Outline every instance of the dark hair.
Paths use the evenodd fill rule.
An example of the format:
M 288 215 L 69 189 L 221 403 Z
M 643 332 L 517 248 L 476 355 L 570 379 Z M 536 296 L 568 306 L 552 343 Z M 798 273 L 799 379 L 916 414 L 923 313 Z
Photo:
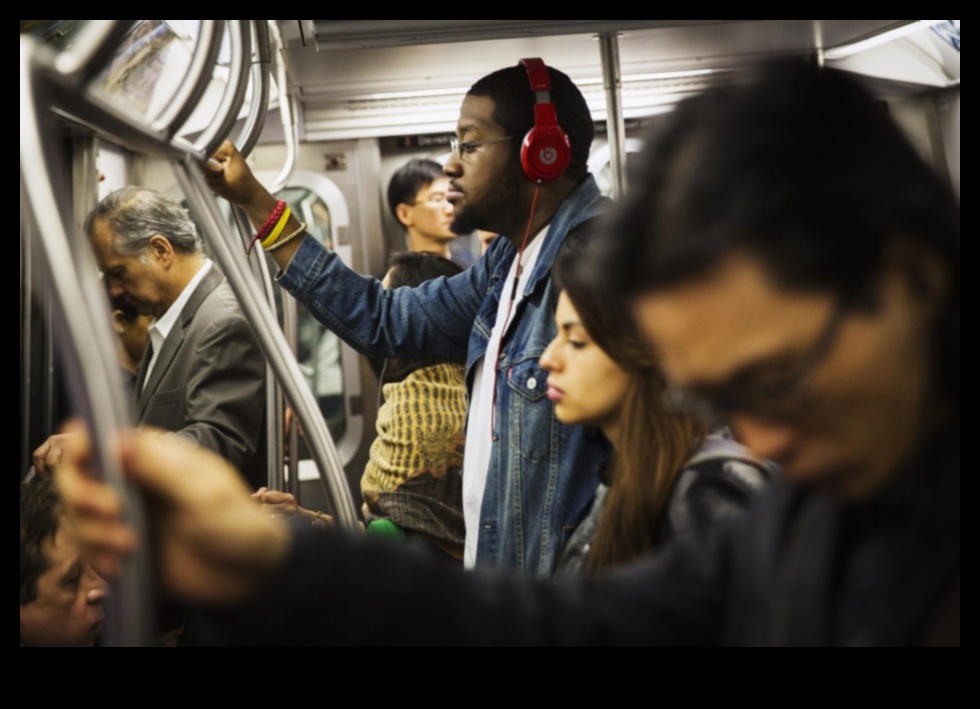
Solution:
M 389 208 L 397 223 L 401 224 L 397 214 L 397 208 L 400 203 L 412 204 L 420 190 L 427 186 L 437 179 L 444 176 L 442 165 L 430 159 L 412 159 L 394 173 L 388 185 L 387 194 Z
M 145 251 L 153 235 L 161 235 L 168 239 L 176 252 L 190 254 L 202 252 L 202 244 L 196 226 L 179 202 L 165 194 L 149 188 L 130 186 L 114 191 L 101 200 L 85 219 L 84 231 L 91 238 L 96 222 L 105 222 L 115 236 L 115 248 L 121 254 L 136 255 Z
M 954 196 L 874 99 L 846 74 L 798 61 L 766 64 L 728 86 L 715 88 L 680 104 L 643 155 L 642 174 L 611 227 L 604 271 L 614 277 L 623 297 L 665 288 L 703 274 L 736 251 L 757 259 L 776 283 L 787 289 L 832 292 L 846 306 L 874 306 L 874 286 L 890 243 L 903 239 L 920 242 L 946 261 L 954 287 L 940 337 L 946 351 L 940 357 L 948 391 L 959 391 L 959 209 Z
M 390 287 L 415 287 L 429 280 L 443 276 L 449 278 L 463 271 L 462 267 L 450 260 L 437 254 L 426 252 L 412 252 L 406 251 L 393 253 L 389 260 L 390 275 L 389 279 Z
M 514 157 L 519 159 L 521 142 L 526 134 L 535 124 L 534 112 L 535 96 L 531 89 L 526 69 L 521 64 L 493 72 L 478 80 L 469 90 L 468 95 L 489 97 L 494 102 L 493 120 L 503 128 L 508 135 L 514 136 Z M 578 88 L 566 74 L 550 66 L 548 68 L 552 86 L 550 94 L 556 110 L 559 125 L 568 136 L 571 150 L 571 160 L 565 175 L 578 182 L 587 172 L 587 164 L 594 135 L 594 124 L 586 101 Z
M 676 478 L 707 432 L 706 426 L 692 417 L 672 412 L 665 403 L 665 379 L 655 357 L 641 337 L 626 306 L 594 268 L 593 255 L 597 247 L 596 238 L 587 235 L 568 248 L 562 248 L 554 268 L 554 280 L 570 300 L 590 338 L 630 376 L 630 384 L 622 404 L 621 419 L 624 423 L 608 470 L 609 490 L 586 564 L 591 571 L 634 560 L 657 548 L 660 523 Z
M 444 276 L 448 278 L 460 273 L 464 270 L 456 263 L 440 255 L 429 252 L 415 252 L 405 251 L 393 253 L 389 260 L 389 288 L 416 287 L 430 280 Z M 399 382 L 417 369 L 446 361 L 442 359 L 416 358 L 418 359 L 388 359 L 383 369 L 382 383 Z
M 20 605 L 24 606 L 36 600 L 38 579 L 50 567 L 50 561 L 43 549 L 46 540 L 54 540 L 60 525 L 61 500 L 50 478 L 37 475 L 20 485 Z

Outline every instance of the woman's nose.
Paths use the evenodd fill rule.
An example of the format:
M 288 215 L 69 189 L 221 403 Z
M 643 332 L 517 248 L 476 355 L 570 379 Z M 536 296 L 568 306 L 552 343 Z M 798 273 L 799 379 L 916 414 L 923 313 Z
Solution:
M 560 365 L 558 358 L 556 355 L 556 343 L 554 339 L 542 354 L 539 360 L 539 363 L 541 367 L 549 371 L 555 371 Z

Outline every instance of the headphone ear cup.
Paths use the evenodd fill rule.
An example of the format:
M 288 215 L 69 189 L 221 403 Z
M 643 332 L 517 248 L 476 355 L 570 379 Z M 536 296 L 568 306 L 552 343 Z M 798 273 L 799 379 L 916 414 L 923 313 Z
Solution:
M 521 161 L 522 167 L 527 177 L 532 180 L 550 180 L 559 177 L 567 167 L 571 159 L 569 139 L 559 126 L 555 125 L 534 127 L 528 132 L 523 141 L 521 151 Z

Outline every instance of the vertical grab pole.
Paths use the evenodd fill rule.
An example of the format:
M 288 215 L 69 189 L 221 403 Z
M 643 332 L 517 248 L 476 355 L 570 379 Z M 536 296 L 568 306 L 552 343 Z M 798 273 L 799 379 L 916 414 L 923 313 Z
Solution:
M 36 227 L 32 231 L 35 274 L 50 284 L 53 302 L 52 321 L 60 343 L 59 353 L 75 406 L 89 424 L 96 470 L 101 470 L 105 479 L 121 495 L 128 520 L 143 542 L 148 539 L 141 500 L 124 480 L 120 463 L 114 452 L 115 435 L 130 421 L 120 376 L 108 321 L 105 316 L 108 306 L 103 290 L 94 275 L 96 270 L 82 237 L 71 239 L 63 201 L 54 194 L 54 170 L 42 136 L 52 128 L 50 115 L 40 116 L 38 106 L 52 104 L 42 80 L 44 66 L 35 66 L 32 42 L 21 39 L 20 126 L 20 175 L 23 195 Z M 126 562 L 119 578 L 112 584 L 123 603 L 108 603 L 105 644 L 125 646 L 151 645 L 154 640 L 149 610 L 152 606 L 148 548 L 143 544 Z M 79 268 L 79 264 L 89 264 L 89 269 Z M 86 269 L 91 277 L 83 277 Z
M 620 200 L 625 193 L 627 186 L 625 140 L 625 127 L 622 106 L 621 90 L 622 86 L 617 33 L 613 30 L 599 33 L 600 50 L 607 109 L 607 134 L 610 147 L 610 167 L 612 179 L 613 199 Z
M 298 473 L 299 467 L 298 456 L 298 425 L 297 420 L 294 415 L 289 423 L 287 448 L 288 456 L 288 491 L 296 497 L 298 503 L 300 498 Z M 285 297 L 283 301 L 283 328 L 286 339 L 292 352 L 296 356 L 297 350 L 298 317 L 296 301 L 290 297 Z

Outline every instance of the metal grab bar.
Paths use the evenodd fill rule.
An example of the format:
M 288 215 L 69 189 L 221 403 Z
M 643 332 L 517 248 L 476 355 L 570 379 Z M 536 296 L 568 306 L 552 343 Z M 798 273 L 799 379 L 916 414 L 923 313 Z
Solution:
M 286 451 L 288 455 L 288 492 L 294 495 L 298 504 L 300 499 L 299 472 L 299 453 L 298 424 L 294 415 L 289 422 L 287 434 Z M 283 301 L 283 329 L 289 346 L 295 357 L 298 349 L 298 308 L 295 299 L 286 297 Z
M 58 54 L 54 61 L 58 71 L 79 85 L 86 86 L 99 75 L 115 55 L 118 45 L 135 24 L 136 20 L 88 20 L 89 24 L 83 30 L 70 48 Z
M 271 78 L 269 68 L 271 62 L 269 34 L 269 22 L 275 21 L 251 21 L 255 34 L 256 58 L 251 67 L 252 99 L 249 113 L 241 132 L 235 142 L 241 154 L 246 157 L 250 154 L 257 142 L 265 121 L 268 110 Z
M 228 80 L 215 118 L 198 137 L 194 144 L 195 149 L 206 155 L 212 155 L 228 135 L 237 118 L 245 99 L 249 79 L 248 62 L 251 56 L 251 31 L 249 21 L 237 20 L 229 20 L 228 25 L 228 32 L 230 43 L 230 67 Z
M 296 360 L 290 351 L 273 313 L 258 291 L 257 286 L 248 273 L 240 251 L 226 235 L 221 216 L 201 173 L 202 166 L 189 158 L 173 164 L 175 174 L 199 223 L 232 287 L 247 318 L 252 323 L 261 346 L 284 388 L 287 399 L 302 422 L 314 457 L 320 465 L 320 478 L 335 517 L 344 528 L 353 529 L 357 527 L 357 514 L 343 471 L 342 463 L 310 388 L 306 385 Z
M 75 84 L 54 68 L 53 63 L 38 62 L 37 70 L 42 71 L 50 84 L 51 98 L 64 98 L 70 101 L 70 111 L 64 105 L 56 109 L 71 119 L 89 124 L 147 152 L 155 152 L 180 164 L 202 165 L 206 157 L 200 154 L 185 140 L 145 126 L 136 119 Z M 356 517 L 350 492 L 336 448 L 316 407 L 299 405 L 304 391 L 312 398 L 295 362 L 291 368 L 280 361 L 293 358 L 276 327 L 274 333 L 266 336 L 259 332 L 260 345 L 287 390 L 288 397 L 308 436 L 311 452 L 318 465 L 326 496 L 337 515 L 339 523 L 352 529 L 356 527 Z M 250 288 L 255 288 L 254 282 L 244 273 L 236 259 L 238 252 L 233 249 L 229 252 L 227 246 L 220 238 L 221 230 L 213 227 L 205 234 L 215 251 L 219 262 L 239 298 Z M 268 317 L 260 317 L 253 306 L 248 308 L 243 301 L 243 309 L 258 330 L 276 321 L 267 305 Z M 205 187 L 205 197 L 214 209 L 213 197 Z M 285 382 L 287 377 L 295 378 L 294 382 Z M 199 206 L 197 214 L 203 213 Z
M 199 35 L 191 61 L 187 76 L 171 101 L 150 123 L 154 130 L 160 131 L 169 138 L 174 136 L 192 114 L 207 88 L 212 76 L 213 68 L 216 63 L 222 40 L 223 20 L 202 20 Z
M 34 277 L 49 283 L 54 302 L 51 313 L 59 345 L 58 351 L 75 408 L 88 420 L 96 465 L 108 483 L 121 494 L 129 522 L 142 540 L 148 539 L 141 501 L 124 479 L 113 445 L 116 433 L 130 422 L 121 378 L 111 364 L 117 361 L 108 320 L 92 314 L 109 312 L 106 296 L 96 278 L 92 255 L 82 237 L 71 239 L 63 202 L 54 193 L 55 174 L 65 175 L 65 166 L 49 163 L 52 151 L 45 151 L 44 135 L 54 130 L 50 113 L 41 114 L 37 107 L 49 105 L 53 95 L 47 63 L 38 60 L 32 41 L 21 38 L 20 149 L 20 171 L 22 195 L 37 227 L 31 230 Z M 129 558 L 114 586 L 128 604 L 109 604 L 104 639 L 107 644 L 131 646 L 152 644 L 153 633 L 150 618 L 152 599 L 147 549 L 143 548 Z M 89 269 L 78 269 L 79 264 L 89 264 Z
M 607 108 L 607 131 L 610 148 L 610 171 L 612 179 L 612 199 L 621 200 L 627 189 L 625 134 L 625 125 L 622 107 L 622 87 L 618 37 L 617 32 L 607 31 L 599 33 L 600 52 Z
M 277 26 L 274 22 L 270 25 L 275 57 L 276 79 L 279 91 L 280 113 L 286 147 L 286 160 L 280 172 L 268 189 L 273 195 L 285 187 L 295 168 L 296 158 L 298 150 L 298 133 L 296 119 L 297 110 L 294 97 L 290 93 L 288 89 L 288 79 L 282 54 L 284 47 L 281 35 Z
M 266 425 L 267 447 L 267 487 L 272 490 L 282 490 L 284 461 L 283 450 L 284 426 L 283 399 L 281 389 L 278 385 L 271 366 L 267 362 L 266 381 Z M 253 274 L 261 286 L 267 303 L 273 312 L 275 308 L 275 297 L 267 260 L 262 258 L 248 260 Z M 232 212 L 241 242 L 241 246 L 244 252 L 251 240 L 251 226 L 243 210 L 233 206 Z

